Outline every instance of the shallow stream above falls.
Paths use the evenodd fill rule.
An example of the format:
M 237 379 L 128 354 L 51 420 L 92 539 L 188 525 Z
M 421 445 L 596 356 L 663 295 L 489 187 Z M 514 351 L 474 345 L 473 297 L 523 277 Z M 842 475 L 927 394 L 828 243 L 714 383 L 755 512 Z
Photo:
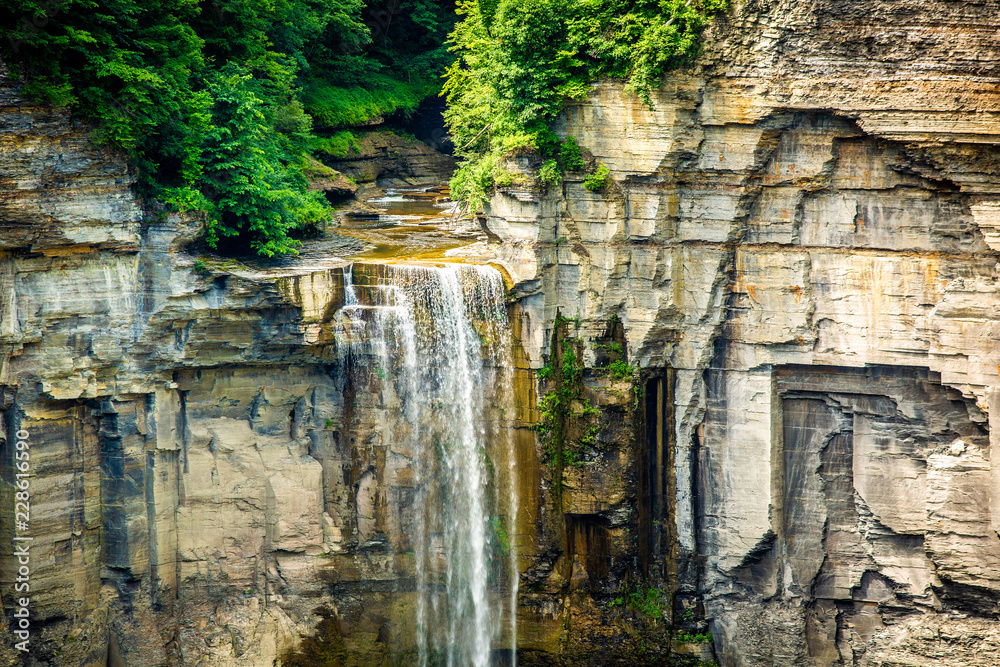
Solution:
M 368 211 L 352 211 L 342 216 L 339 233 L 355 238 L 367 244 L 366 249 L 353 255 L 347 259 L 368 260 L 416 260 L 421 261 L 446 259 L 449 251 L 469 245 L 479 239 L 480 234 L 457 218 L 446 181 L 422 186 L 403 188 L 389 188 L 380 194 L 365 199 L 365 204 L 372 208 Z

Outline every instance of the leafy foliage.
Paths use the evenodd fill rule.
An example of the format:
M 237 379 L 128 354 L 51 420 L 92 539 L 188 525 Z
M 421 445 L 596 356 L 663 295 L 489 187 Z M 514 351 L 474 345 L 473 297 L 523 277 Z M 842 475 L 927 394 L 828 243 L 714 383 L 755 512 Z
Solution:
M 624 78 L 627 90 L 652 105 L 650 93 L 666 70 L 697 54 L 699 32 L 715 13 L 725 10 L 727 0 L 537 0 L 527 3 L 516 0 L 459 0 L 458 11 L 463 18 L 449 38 L 458 59 L 448 67 L 444 89 L 450 106 L 446 115 L 459 155 L 467 159 L 452 182 L 452 193 L 478 207 L 494 185 L 488 175 L 511 153 L 537 153 L 550 158 L 559 155 L 564 169 L 581 170 L 583 161 L 567 147 L 565 157 L 548 125 L 568 100 L 584 97 L 591 81 L 601 77 Z
M 610 177 L 610 171 L 604 163 L 600 163 L 593 173 L 589 174 L 583 181 L 583 186 L 590 191 L 596 191 L 602 189 L 608 184 Z
M 670 600 L 669 596 L 659 589 L 651 585 L 641 585 L 629 590 L 624 591 L 622 595 L 612 600 L 609 606 L 613 607 L 622 606 L 634 612 L 654 620 L 662 619 L 668 617 Z
M 390 113 L 411 110 L 436 89 L 433 83 L 449 57 L 443 42 L 454 23 L 449 0 L 10 0 L 0 18 L 0 58 L 25 78 L 25 94 L 63 106 L 97 123 L 97 140 L 129 152 L 138 169 L 140 194 L 204 216 L 207 243 L 233 253 L 252 251 L 265 256 L 293 252 L 298 237 L 320 230 L 329 214 L 325 199 L 309 190 L 301 168 L 311 150 L 336 154 L 345 140 L 337 131 Z M 315 128 L 331 135 L 325 145 L 314 133 Z
M 401 81 L 383 75 L 373 74 L 365 87 L 353 86 L 343 88 L 326 84 L 320 79 L 313 79 L 308 83 L 304 97 L 306 107 L 319 127 L 336 128 L 363 125 L 372 119 L 382 117 L 400 110 L 413 111 L 424 98 L 437 92 L 432 80 L 421 78 L 413 82 Z
M 623 359 L 616 359 L 610 363 L 608 367 L 609 375 L 613 380 L 633 379 L 637 370 Z
M 566 171 L 580 171 L 584 169 L 586 165 L 580 148 L 574 136 L 568 136 L 562 143 L 560 148 L 559 159 Z
M 544 163 L 539 171 L 539 179 L 546 187 L 550 187 L 560 184 L 562 178 L 557 159 L 549 159 Z
M 327 155 L 333 158 L 344 158 L 348 157 L 354 153 L 359 153 L 361 149 L 360 143 L 357 137 L 349 130 L 341 130 L 324 137 L 318 137 L 312 140 L 311 145 L 313 151 Z
M 599 419 L 602 413 L 586 398 L 584 386 L 584 362 L 582 356 L 583 341 L 578 337 L 568 335 L 568 324 L 575 323 L 578 327 L 580 322 L 557 315 L 554 325 L 552 341 L 552 357 L 549 362 L 537 371 L 537 377 L 546 389 L 538 402 L 539 419 L 535 426 L 543 446 L 543 463 L 551 466 L 557 503 L 561 496 L 563 470 L 568 466 L 586 466 L 585 453 L 599 449 L 597 437 L 600 430 Z

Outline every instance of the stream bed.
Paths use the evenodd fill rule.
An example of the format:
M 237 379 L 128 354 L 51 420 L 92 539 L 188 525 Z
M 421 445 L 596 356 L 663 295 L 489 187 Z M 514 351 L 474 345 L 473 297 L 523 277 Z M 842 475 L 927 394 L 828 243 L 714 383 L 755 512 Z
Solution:
M 342 216 L 338 233 L 358 239 L 366 244 L 366 249 L 347 258 L 353 260 L 442 260 L 448 251 L 468 245 L 478 240 L 479 235 L 460 222 L 455 212 L 455 204 L 451 201 L 447 181 L 430 185 L 405 188 L 389 188 L 380 194 L 366 199 L 365 203 L 372 208 L 372 212 L 352 211 Z

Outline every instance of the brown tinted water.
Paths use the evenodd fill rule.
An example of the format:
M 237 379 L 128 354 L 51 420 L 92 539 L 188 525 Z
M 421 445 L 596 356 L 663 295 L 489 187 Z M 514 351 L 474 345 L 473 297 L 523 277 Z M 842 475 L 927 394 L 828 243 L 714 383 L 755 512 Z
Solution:
M 453 225 L 453 203 L 450 199 L 447 182 L 429 186 L 387 189 L 382 195 L 367 199 L 366 203 L 379 211 L 377 215 L 345 215 L 338 232 L 358 239 L 372 246 L 347 258 L 353 260 L 445 260 L 445 251 L 471 244 L 475 239 L 457 236 L 447 230 Z

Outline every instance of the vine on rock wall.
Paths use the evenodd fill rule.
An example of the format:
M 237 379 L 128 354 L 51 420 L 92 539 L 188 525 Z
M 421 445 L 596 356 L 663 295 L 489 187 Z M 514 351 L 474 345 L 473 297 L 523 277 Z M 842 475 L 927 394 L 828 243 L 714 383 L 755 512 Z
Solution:
M 628 381 L 635 400 L 631 400 L 631 409 L 637 409 L 640 389 L 637 381 L 638 370 L 626 362 L 626 354 L 623 343 L 613 340 L 606 343 L 593 342 L 592 346 L 598 361 L 598 368 L 586 369 L 583 358 L 585 342 L 580 336 L 569 333 L 572 325 L 574 333 L 580 328 L 580 318 L 568 319 L 557 313 L 553 328 L 548 362 L 536 373 L 543 389 L 538 405 L 539 420 L 535 427 L 542 445 L 542 462 L 552 469 L 553 492 L 559 508 L 563 484 L 563 473 L 566 468 L 584 466 L 604 449 L 598 438 L 602 424 L 602 414 L 586 395 L 586 376 L 607 377 L 612 384 Z M 623 390 L 606 386 L 602 391 L 620 395 Z M 607 325 L 610 332 L 618 322 L 613 316 Z
M 557 510 L 561 511 L 564 467 L 579 464 L 580 442 L 571 440 L 568 436 L 575 421 L 583 419 L 591 422 L 599 413 L 584 396 L 582 347 L 584 342 L 578 337 L 569 335 L 569 325 L 580 321 L 566 319 L 557 313 L 552 335 L 550 361 L 538 371 L 539 380 L 545 383 L 547 389 L 542 395 L 538 405 L 540 418 L 536 426 L 543 448 L 543 463 L 552 467 L 552 489 Z M 596 431 L 596 424 L 590 426 Z

